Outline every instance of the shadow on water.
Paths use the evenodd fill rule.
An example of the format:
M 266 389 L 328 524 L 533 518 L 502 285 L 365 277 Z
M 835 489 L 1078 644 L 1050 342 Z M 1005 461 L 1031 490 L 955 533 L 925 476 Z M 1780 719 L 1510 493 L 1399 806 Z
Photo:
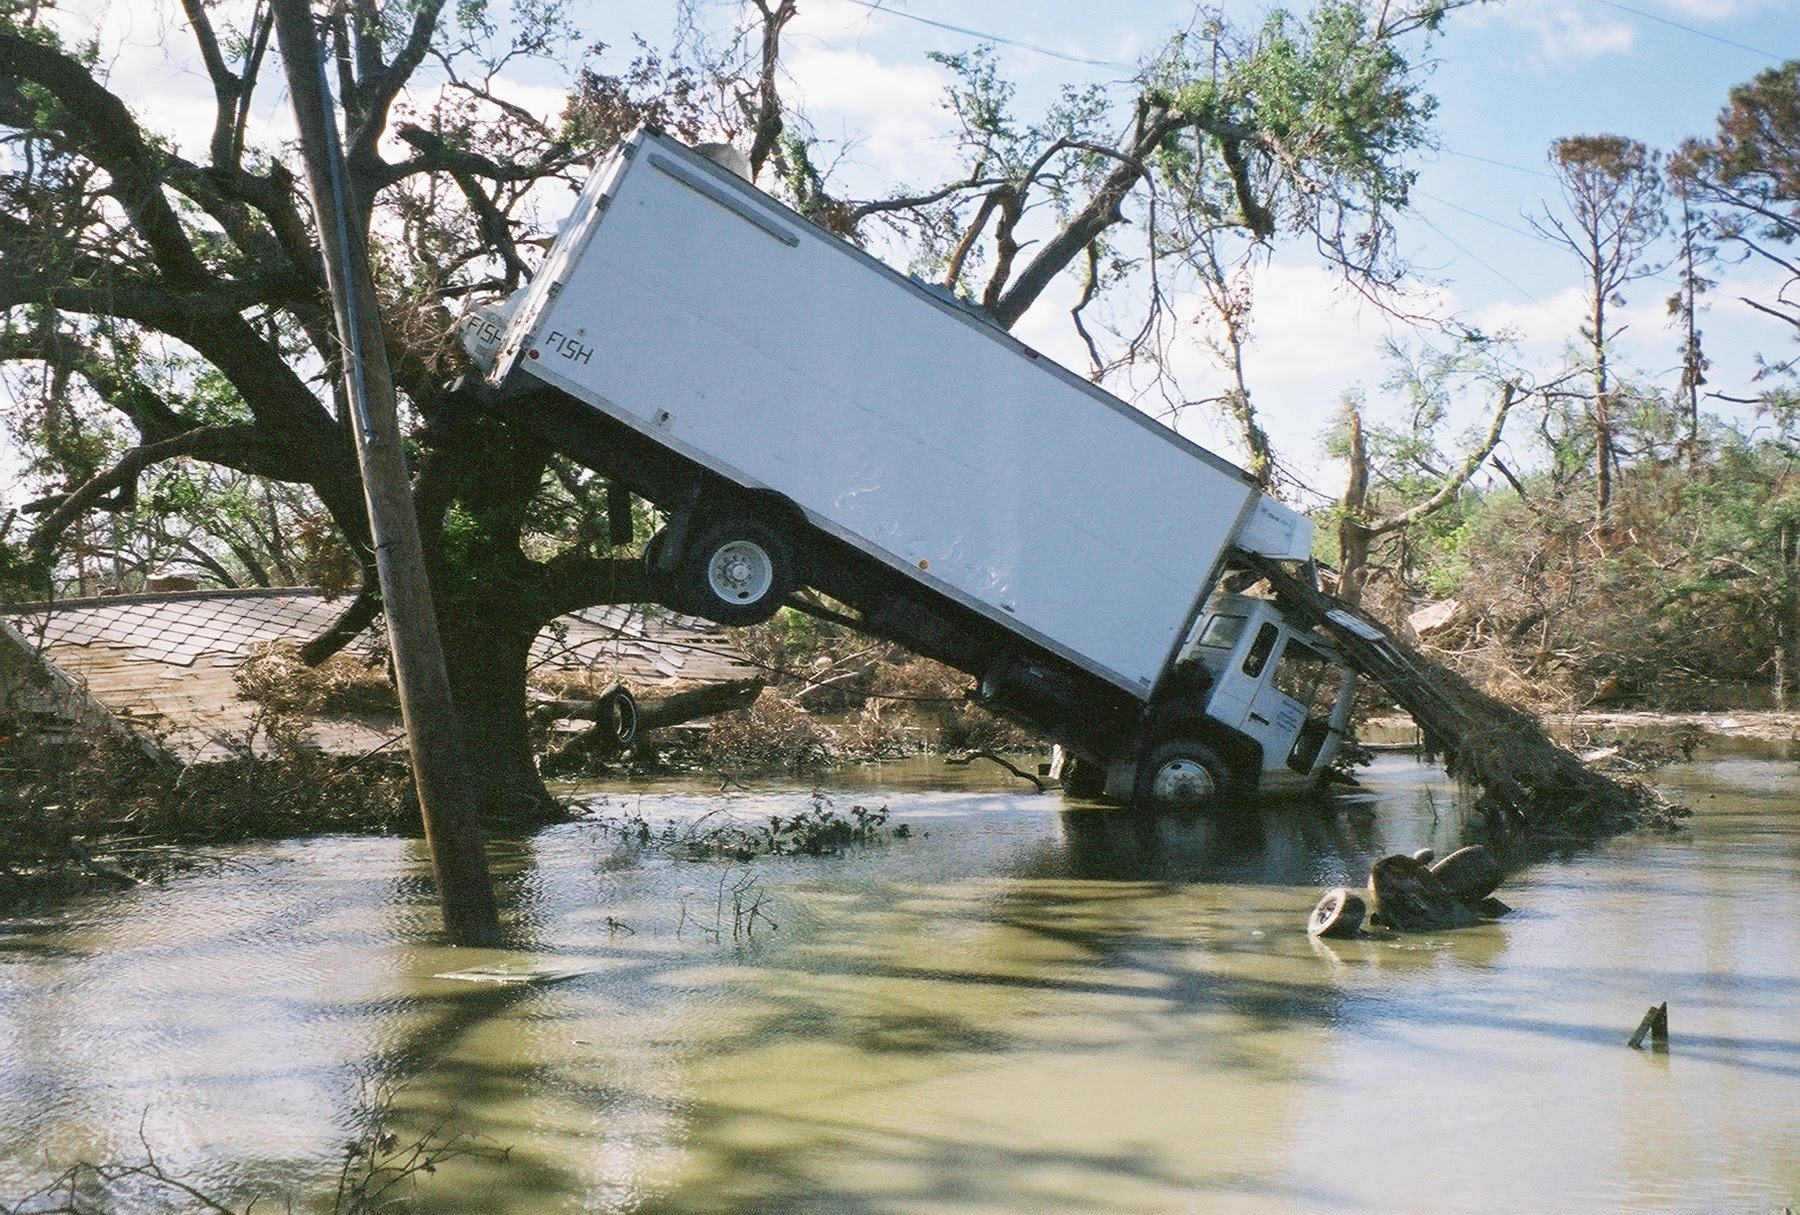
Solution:
M 1317 1113 L 1322 1098 L 1409 1102 L 1372 1121 L 1426 1142 L 1451 1098 L 1441 1086 L 1471 1074 L 1510 1126 L 1569 1126 L 1571 1118 L 1532 1103 L 1533 1070 L 1546 1067 L 1572 1095 L 1618 1092 L 1637 1109 L 1642 1068 L 1621 1040 L 1648 997 L 1670 998 L 1681 1048 L 1669 1073 L 1705 1127 L 1727 1126 L 1739 1079 L 1777 1096 L 1800 1092 L 1800 1044 L 1763 1010 L 1791 1008 L 1800 986 L 1779 940 L 1758 953 L 1689 844 L 1619 849 L 1520 878 L 1536 897 L 1518 920 L 1443 937 L 1315 943 L 1303 925 L 1320 886 L 1360 882 L 1375 857 L 1470 838 L 1463 804 L 1430 774 L 1390 764 L 1370 798 L 1285 804 L 1239 819 L 1145 815 L 1004 794 L 919 795 L 911 840 L 836 857 L 693 863 L 617 847 L 593 825 L 556 828 L 497 855 L 512 949 L 454 952 L 437 944 L 430 886 L 418 856 L 371 841 L 296 845 L 253 877 L 195 879 L 182 894 L 149 891 L 129 909 L 21 931 L 18 951 L 0 961 L 0 1110 L 20 1120 L 0 1141 L 21 1146 L 134 1121 L 157 1086 L 207 1112 L 151 1124 L 237 1153 L 216 1175 L 318 1179 L 367 1077 L 398 1086 L 395 1129 L 405 1138 L 443 1127 L 512 1148 L 507 1163 L 454 1162 L 419 1193 L 425 1213 L 1043 1211 L 1206 1209 L 1208 1197 L 1253 1211 L 1372 1209 L 1381 1170 L 1401 1160 L 1377 1138 L 1337 1164 L 1314 1158 L 1339 1127 Z M 755 873 L 781 927 L 740 941 L 679 927 L 732 873 Z M 1718 863 L 1758 898 L 1789 906 L 1781 840 Z M 559 983 L 495 985 L 446 981 L 439 973 L 525 961 L 577 971 Z M 259 1089 L 303 1126 L 279 1148 L 228 1131 L 234 1112 L 256 1117 Z M 774 802 L 669 799 L 666 814 L 768 814 Z M 1690 907 L 1704 932 L 1656 931 L 1671 906 Z

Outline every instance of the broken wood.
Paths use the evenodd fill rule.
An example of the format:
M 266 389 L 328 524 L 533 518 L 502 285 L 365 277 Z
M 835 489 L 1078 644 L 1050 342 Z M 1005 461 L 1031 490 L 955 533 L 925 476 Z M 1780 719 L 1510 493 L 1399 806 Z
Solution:
M 752 677 L 706 685 L 660 696 L 642 695 L 636 700 L 639 731 L 666 727 L 716 714 L 750 707 L 766 683 L 762 677 Z M 601 717 L 603 695 L 591 698 L 565 698 L 538 702 L 533 711 L 539 718 L 595 721 Z
M 589 761 L 611 759 L 631 747 L 643 730 L 667 727 L 751 706 L 765 684 L 760 676 L 681 691 L 664 696 L 634 699 L 622 684 L 614 683 L 593 698 L 547 700 L 536 705 L 534 712 L 540 718 L 595 722 L 593 728 L 568 740 L 543 758 L 545 772 L 572 772 Z M 629 736 L 624 731 L 618 705 L 622 699 L 633 704 Z
M 791 699 L 803 705 L 809 700 L 818 698 L 819 693 L 874 676 L 878 664 L 871 662 L 863 665 L 829 674 L 809 682 L 793 694 Z
M 1650 1038 L 1651 1050 L 1666 1051 L 1669 1045 L 1667 1015 L 1667 1002 L 1649 1008 L 1627 1044 L 1634 1049 L 1641 1049 L 1646 1035 Z
M 677 692 L 658 697 L 644 696 L 638 702 L 639 730 L 663 728 L 701 718 L 750 707 L 766 684 L 762 677 L 750 677 Z

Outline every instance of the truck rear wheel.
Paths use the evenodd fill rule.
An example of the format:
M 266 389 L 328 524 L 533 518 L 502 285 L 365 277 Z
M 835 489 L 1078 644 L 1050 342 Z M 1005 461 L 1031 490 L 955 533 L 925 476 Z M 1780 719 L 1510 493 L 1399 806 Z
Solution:
M 1151 749 L 1140 762 L 1135 790 L 1135 802 L 1151 809 L 1186 811 L 1215 808 L 1229 797 L 1235 784 L 1231 770 L 1217 754 L 1205 745 L 1188 739 L 1171 739 Z
M 683 609 L 725 625 L 748 625 L 762 622 L 774 615 L 795 585 L 794 561 L 789 544 L 774 530 L 754 520 L 734 519 L 718 522 L 705 527 L 684 553 L 676 571 L 673 595 Z

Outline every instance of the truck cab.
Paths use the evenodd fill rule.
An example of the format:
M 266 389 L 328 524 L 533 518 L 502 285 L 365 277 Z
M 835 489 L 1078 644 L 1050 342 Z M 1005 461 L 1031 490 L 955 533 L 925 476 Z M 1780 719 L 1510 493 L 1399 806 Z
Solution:
M 1337 756 L 1348 725 L 1357 678 L 1330 643 L 1316 631 L 1288 617 L 1276 601 L 1255 596 L 1223 593 L 1211 596 L 1147 712 L 1143 737 L 1127 756 L 1106 762 L 1103 787 L 1072 782 L 1076 792 L 1094 792 L 1159 808 L 1193 809 L 1256 792 L 1316 787 Z M 1057 763 L 1068 768 L 1070 753 L 1062 752 Z

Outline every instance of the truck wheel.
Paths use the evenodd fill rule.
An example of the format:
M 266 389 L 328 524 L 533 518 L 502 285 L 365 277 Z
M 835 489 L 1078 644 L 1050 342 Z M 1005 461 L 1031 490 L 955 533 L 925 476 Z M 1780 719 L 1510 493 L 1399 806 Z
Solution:
M 725 625 L 748 625 L 762 622 L 773 616 L 795 585 L 793 556 L 787 543 L 773 530 L 753 520 L 726 520 L 706 527 L 684 553 L 676 574 L 674 593 L 685 609 Z
M 1173 739 L 1156 746 L 1140 762 L 1134 798 L 1139 805 L 1152 809 L 1186 811 L 1215 807 L 1230 795 L 1234 783 L 1230 769 L 1211 749 L 1200 743 L 1186 739 Z
M 1317 905 L 1309 918 L 1308 931 L 1311 936 L 1331 938 L 1353 938 L 1357 936 L 1366 914 L 1366 902 L 1360 895 L 1342 886 L 1328 892 Z

